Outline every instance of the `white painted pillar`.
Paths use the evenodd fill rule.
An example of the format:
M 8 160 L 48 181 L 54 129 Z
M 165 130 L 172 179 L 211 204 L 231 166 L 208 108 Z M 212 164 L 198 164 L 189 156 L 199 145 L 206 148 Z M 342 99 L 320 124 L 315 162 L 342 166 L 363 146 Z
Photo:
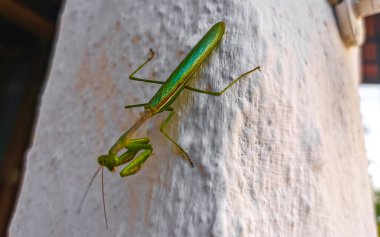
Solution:
M 340 236 L 344 237 L 375 236 L 376 232 L 359 109 L 357 85 L 359 76 L 359 55 L 357 49 L 347 49 L 340 38 L 332 10 L 327 1 L 276 0 L 258 1 L 234 1 L 228 0 L 206 1 L 123 1 L 107 0 L 81 1 L 67 0 L 63 13 L 50 75 L 42 99 L 33 145 L 28 153 L 24 181 L 17 208 L 10 227 L 10 236 L 285 236 Z M 140 136 L 151 136 L 155 155 L 147 161 L 141 172 L 134 176 L 122 179 L 116 174 L 105 173 L 105 187 L 109 226 L 108 232 L 104 225 L 99 176 L 91 189 L 79 215 L 77 209 L 85 188 L 97 166 L 96 158 L 107 151 L 113 143 L 138 117 L 140 109 L 123 110 L 123 105 L 147 102 L 159 86 L 128 80 L 128 75 L 148 56 L 149 48 L 155 49 L 157 57 L 140 73 L 141 77 L 164 80 L 184 56 L 213 24 L 222 20 L 226 22 L 227 31 L 220 45 L 190 83 L 199 88 L 220 90 L 237 76 L 258 65 L 262 65 L 262 72 L 249 75 L 219 98 L 185 91 L 174 104 L 177 113 L 168 130 L 189 153 L 196 165 L 192 169 L 173 146 L 159 131 L 159 127 L 166 115 L 159 115 L 140 131 Z

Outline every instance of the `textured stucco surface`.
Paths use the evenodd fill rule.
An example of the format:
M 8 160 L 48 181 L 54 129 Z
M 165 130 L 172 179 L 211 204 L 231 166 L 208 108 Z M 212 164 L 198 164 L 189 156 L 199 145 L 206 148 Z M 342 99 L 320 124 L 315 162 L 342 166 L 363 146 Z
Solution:
M 357 87 L 359 63 L 357 49 L 346 49 L 339 36 L 332 10 L 326 1 L 303 1 L 299 0 L 235 1 L 228 0 L 202 1 L 135 1 L 99 0 L 89 1 L 67 0 L 63 13 L 51 70 L 42 99 L 32 147 L 28 153 L 24 181 L 16 211 L 9 230 L 11 236 L 289 236 L 370 236 L 376 236 L 359 108 Z M 257 65 L 262 65 L 262 72 L 251 75 L 218 98 L 185 91 L 173 106 L 178 113 L 168 130 L 190 154 L 195 164 L 195 169 L 182 159 L 171 143 L 159 133 L 159 127 L 166 115 L 156 117 L 140 130 L 140 135 L 151 136 L 155 155 L 148 160 L 140 173 L 125 179 L 109 173 L 105 174 L 105 187 L 110 231 L 106 231 L 103 218 L 99 176 L 91 189 L 79 215 L 77 209 L 85 188 L 97 166 L 96 157 L 106 152 L 112 144 L 138 117 L 140 109 L 124 110 L 123 105 L 146 102 L 159 86 L 127 80 L 127 75 L 148 56 L 149 48 L 156 50 L 157 56 L 139 75 L 143 77 L 164 80 L 202 35 L 216 22 L 224 19 L 227 25 L 227 32 L 220 46 L 196 75 L 191 84 L 197 87 L 218 90 L 226 85 L 237 75 Z

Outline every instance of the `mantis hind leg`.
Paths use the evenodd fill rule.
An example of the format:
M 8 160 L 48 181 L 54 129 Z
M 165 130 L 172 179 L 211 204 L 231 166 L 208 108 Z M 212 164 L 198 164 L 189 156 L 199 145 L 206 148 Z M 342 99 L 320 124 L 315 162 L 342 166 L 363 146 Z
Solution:
M 137 72 L 141 70 L 146 64 L 152 60 L 155 54 L 153 50 L 151 48 L 150 50 L 151 56 L 134 71 L 129 75 L 129 79 L 132 80 L 145 82 L 149 83 L 160 84 L 164 84 L 164 82 L 163 81 L 159 81 L 146 79 L 139 78 L 134 76 Z M 142 107 L 148 104 L 146 103 L 142 103 L 144 104 L 139 104 L 127 105 L 123 107 L 126 109 L 137 107 Z
M 207 94 L 215 96 L 219 96 L 223 94 L 224 92 L 241 79 L 251 73 L 257 70 L 260 70 L 260 68 L 259 66 L 255 68 L 240 75 L 238 78 L 234 79 L 232 83 L 231 83 L 221 91 L 220 92 L 210 91 L 203 90 L 195 88 L 189 86 L 185 86 L 185 89 L 196 92 L 200 93 Z
M 139 78 L 134 76 L 137 72 L 141 70 L 146 64 L 152 60 L 155 54 L 153 50 L 151 49 L 150 48 L 150 52 L 151 54 L 149 58 L 143 63 L 134 71 L 129 75 L 129 79 L 132 80 L 145 82 L 150 83 L 158 84 L 162 84 L 165 82 L 161 81 L 151 80 Z
M 167 134 L 164 130 L 168 124 L 170 120 L 171 120 L 175 113 L 174 109 L 171 107 L 170 107 L 166 109 L 166 111 L 170 111 L 170 113 L 163 123 L 162 124 L 160 128 L 160 132 L 166 137 L 183 153 L 185 157 L 190 163 L 193 168 L 194 166 L 193 162 L 190 157 L 184 149 L 172 138 Z

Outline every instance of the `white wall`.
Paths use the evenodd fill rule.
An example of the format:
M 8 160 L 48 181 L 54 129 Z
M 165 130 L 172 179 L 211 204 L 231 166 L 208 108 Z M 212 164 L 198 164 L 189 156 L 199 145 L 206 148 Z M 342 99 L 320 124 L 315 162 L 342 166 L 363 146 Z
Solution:
M 33 145 L 28 154 L 24 182 L 17 208 L 10 229 L 10 236 L 155 236 L 353 236 L 375 236 L 376 232 L 359 109 L 357 86 L 359 66 L 358 50 L 345 48 L 339 36 L 332 9 L 326 1 L 277 0 L 257 1 L 233 1 L 229 0 L 201 1 L 170 0 L 152 1 L 82 1 L 68 0 L 64 9 L 52 67 L 42 100 Z M 128 74 L 147 57 L 150 47 L 156 51 L 158 57 L 139 74 L 144 77 L 164 80 L 202 35 L 215 23 L 222 20 L 227 23 L 227 32 L 221 44 L 197 74 L 192 83 L 195 87 L 219 90 L 238 75 L 258 65 L 262 65 L 262 72 L 250 75 L 219 98 L 185 91 L 174 104 L 177 114 L 168 130 L 189 153 L 196 165 L 193 169 L 180 156 L 171 143 L 160 134 L 159 127 L 166 115 L 159 115 L 141 130 L 140 135 L 151 136 L 155 155 L 147 161 L 141 172 L 134 176 L 122 179 L 117 174 L 105 174 L 106 201 L 110 228 L 107 233 L 104 225 L 99 177 L 90 191 L 81 213 L 77 214 L 78 205 L 92 174 L 98 166 L 95 157 L 106 152 L 112 144 L 138 117 L 140 109 L 124 111 L 123 105 L 147 102 L 159 86 L 127 80 Z

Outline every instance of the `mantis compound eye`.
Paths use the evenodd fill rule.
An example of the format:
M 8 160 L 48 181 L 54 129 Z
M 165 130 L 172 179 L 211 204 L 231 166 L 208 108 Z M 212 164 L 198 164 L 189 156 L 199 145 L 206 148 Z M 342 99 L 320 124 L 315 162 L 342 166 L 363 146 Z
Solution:
M 106 155 L 102 155 L 98 157 L 98 162 L 100 166 L 107 166 L 108 162 L 108 156 Z
M 115 164 L 114 166 L 115 161 L 114 157 L 113 157 L 109 155 L 102 155 L 98 157 L 98 162 L 100 166 L 104 166 L 108 168 L 111 171 L 113 171 L 115 166 Z

